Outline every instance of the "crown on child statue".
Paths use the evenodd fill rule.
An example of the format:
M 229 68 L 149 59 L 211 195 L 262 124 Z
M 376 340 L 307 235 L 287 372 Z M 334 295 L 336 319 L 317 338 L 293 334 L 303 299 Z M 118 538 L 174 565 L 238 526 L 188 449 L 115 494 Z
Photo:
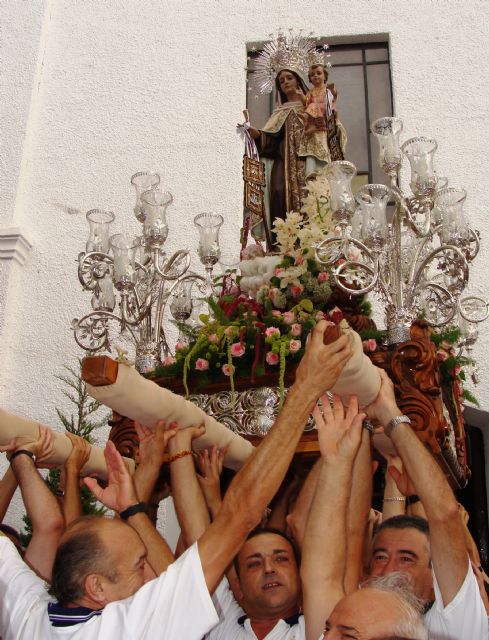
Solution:
M 253 83 L 261 93 L 270 93 L 274 88 L 276 75 L 285 68 L 297 73 L 305 80 L 308 76 L 308 69 L 314 65 L 323 65 L 329 68 L 332 64 L 326 60 L 330 55 L 325 53 L 329 47 L 326 43 L 318 48 L 312 33 L 307 36 L 302 35 L 302 30 L 296 34 L 290 28 L 287 34 L 280 29 L 277 34 L 268 34 L 272 39 L 264 45 L 263 49 L 255 59 L 253 71 Z

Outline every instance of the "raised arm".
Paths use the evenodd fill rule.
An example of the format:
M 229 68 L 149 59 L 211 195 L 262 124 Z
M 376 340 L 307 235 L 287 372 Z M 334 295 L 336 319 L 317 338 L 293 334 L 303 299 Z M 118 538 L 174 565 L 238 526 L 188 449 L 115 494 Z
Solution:
M 104 452 L 108 474 L 108 483 L 106 488 L 102 489 L 94 478 L 84 477 L 84 482 L 97 498 L 101 502 L 107 507 L 116 511 L 120 514 L 140 502 L 138 498 L 132 477 L 129 473 L 121 457 L 112 441 L 108 441 Z M 147 550 L 147 561 L 157 576 L 163 573 L 174 560 L 173 554 L 166 542 L 159 534 L 151 522 L 146 513 L 139 512 L 127 517 L 127 522 L 139 535 Z
M 362 434 L 362 421 L 365 414 L 358 414 L 358 401 L 352 396 L 346 415 L 340 398 L 335 396 L 333 411 L 328 401 L 323 399 L 323 415 L 317 407 L 313 413 L 316 422 L 322 461 L 319 476 L 306 527 L 302 552 L 301 571 L 303 586 L 303 604 L 306 627 L 306 639 L 316 640 L 324 630 L 324 624 L 338 601 L 345 595 L 344 582 L 347 553 L 347 518 L 353 463 L 359 447 Z
M 137 422 L 134 423 L 139 439 L 139 452 L 138 465 L 134 474 L 134 482 L 139 499 L 148 504 L 159 476 L 164 454 L 168 447 L 170 441 L 176 433 L 173 424 L 167 428 L 165 420 L 160 420 L 155 425 L 154 430 Z
M 371 437 L 368 429 L 362 429 L 361 441 L 352 472 L 352 482 L 347 515 L 347 558 L 344 582 L 345 591 L 347 594 L 357 590 L 363 575 L 363 553 L 368 522 L 368 518 L 372 499 L 372 469 L 371 446 Z
M 86 439 L 66 431 L 66 435 L 70 440 L 73 446 L 72 450 L 64 464 L 65 472 L 65 488 L 63 500 L 63 513 L 66 526 L 83 515 L 80 490 L 80 472 L 90 457 L 91 447 Z
M 210 523 L 209 513 L 197 477 L 192 453 L 192 440 L 202 436 L 205 430 L 204 426 L 197 427 L 192 427 L 179 431 L 169 444 L 170 459 L 171 487 L 176 512 L 185 544 L 189 546 L 199 539 Z
M 322 466 L 322 459 L 318 458 L 309 472 L 293 508 L 287 517 L 287 523 L 292 533 L 294 539 L 301 550 L 302 548 L 306 524 L 308 518 L 311 505 L 316 489 L 318 479 Z
M 23 559 L 44 579 L 50 583 L 54 558 L 59 540 L 64 530 L 64 521 L 57 500 L 51 492 L 36 468 L 34 460 L 37 456 L 37 464 L 41 464 L 52 455 L 53 439 L 53 432 L 45 427 L 40 427 L 40 438 L 35 442 L 17 446 L 11 455 L 11 466 L 20 487 L 26 511 L 31 520 L 33 533 Z M 17 453 L 21 451 L 28 451 L 35 457 L 30 457 L 27 453 Z
M 455 497 L 444 475 L 431 454 L 417 437 L 408 423 L 400 423 L 388 433 L 401 459 L 405 470 L 412 482 L 426 512 L 430 530 L 430 538 L 433 567 L 445 607 L 451 602 L 460 589 L 467 574 L 468 559 L 463 528 Z M 382 385 L 377 400 L 367 408 L 368 415 L 377 418 L 383 426 L 388 426 L 392 418 L 402 415 L 396 403 L 393 385 L 386 373 L 381 371 Z M 396 480 L 397 474 L 391 470 Z
M 0 523 L 3 521 L 13 496 L 18 485 L 17 480 L 10 466 L 8 468 L 0 482 Z
M 242 545 L 247 534 L 260 520 L 263 511 L 273 497 L 285 475 L 310 412 L 321 393 L 333 386 L 351 354 L 350 343 L 346 335 L 328 345 L 323 345 L 323 335 L 327 324 L 321 321 L 313 330 L 304 355 L 297 370 L 295 383 L 290 389 L 285 403 L 272 429 L 235 477 L 226 493 L 220 510 L 215 520 L 205 532 L 199 542 L 199 550 L 208 588 L 212 592 L 220 581 L 226 567 Z

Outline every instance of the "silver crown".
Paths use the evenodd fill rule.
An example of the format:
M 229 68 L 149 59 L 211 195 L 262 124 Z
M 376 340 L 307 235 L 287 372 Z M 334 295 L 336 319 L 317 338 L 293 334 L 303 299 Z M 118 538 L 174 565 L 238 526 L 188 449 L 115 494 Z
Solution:
M 276 36 L 270 34 L 271 40 L 265 44 L 263 49 L 254 61 L 253 76 L 253 83 L 261 93 L 269 93 L 273 90 L 276 76 L 280 71 L 287 69 L 297 72 L 303 79 L 307 78 L 309 68 L 314 65 L 323 65 L 329 68 L 331 64 L 327 59 L 330 55 L 325 53 L 329 47 L 327 44 L 317 47 L 312 33 L 305 37 L 301 32 L 294 34 L 291 28 L 287 34 L 280 30 Z

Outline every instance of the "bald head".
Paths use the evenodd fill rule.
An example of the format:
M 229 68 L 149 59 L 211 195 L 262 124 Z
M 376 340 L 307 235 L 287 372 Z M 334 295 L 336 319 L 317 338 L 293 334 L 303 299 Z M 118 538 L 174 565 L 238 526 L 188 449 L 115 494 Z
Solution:
M 52 588 L 59 602 L 63 605 L 75 603 L 84 596 L 85 590 L 84 583 L 87 576 L 94 573 L 102 575 L 112 582 L 118 578 L 114 560 L 114 553 L 122 553 L 117 541 L 122 532 L 125 537 L 133 535 L 138 538 L 137 534 L 125 523 L 119 520 L 93 516 L 87 516 L 74 521 L 66 530 L 61 539 L 55 557 L 52 575 Z
M 412 640 L 427 640 L 427 635 L 419 611 L 410 601 L 401 595 L 400 588 L 396 591 L 384 590 L 382 584 L 378 589 L 376 584 L 372 584 L 345 597 L 337 604 L 326 624 L 325 639 L 336 637 L 338 632 L 346 634 L 350 637 L 365 640 L 375 640 L 385 638 L 408 638 Z M 411 599 L 412 595 L 406 596 Z

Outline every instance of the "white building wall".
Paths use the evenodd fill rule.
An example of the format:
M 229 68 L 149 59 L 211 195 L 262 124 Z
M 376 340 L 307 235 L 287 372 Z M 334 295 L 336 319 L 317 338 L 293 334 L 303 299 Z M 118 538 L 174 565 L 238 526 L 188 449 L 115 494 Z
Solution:
M 1 33 L 2 121 L 0 230 L 19 226 L 34 245 L 24 266 L 0 260 L 0 403 L 10 410 L 58 426 L 55 407 L 67 408 L 55 375 L 80 355 L 69 328 L 71 319 L 89 311 L 89 297 L 79 290 L 75 260 L 86 239 L 85 211 L 98 206 L 116 212 L 116 230 L 138 228 L 132 215 L 133 195 L 128 179 L 136 170 L 153 169 L 160 172 L 163 185 L 174 194 L 168 249 L 197 247 L 191 218 L 201 211 L 212 210 L 224 215 L 223 246 L 237 247 L 242 197 L 241 166 L 242 144 L 234 129 L 245 105 L 246 42 L 263 40 L 279 27 L 294 27 L 326 37 L 386 34 L 390 37 L 395 114 L 404 119 L 406 137 L 425 134 L 439 140 L 437 167 L 455 185 L 463 185 L 468 191 L 467 210 L 475 227 L 481 229 L 485 242 L 472 274 L 472 290 L 488 295 L 487 278 L 489 267 L 489 238 L 484 238 L 488 176 L 487 168 L 489 83 L 484 56 L 489 36 L 485 2 L 362 0 L 313 2 L 246 0 L 113 0 L 109 3 L 90 0 L 3 0 Z M 489 409 L 489 375 L 484 367 L 489 355 L 489 322 L 482 330 L 475 352 L 483 373 L 477 392 L 483 408 Z M 18 526 L 22 508 L 17 500 L 6 520 Z

